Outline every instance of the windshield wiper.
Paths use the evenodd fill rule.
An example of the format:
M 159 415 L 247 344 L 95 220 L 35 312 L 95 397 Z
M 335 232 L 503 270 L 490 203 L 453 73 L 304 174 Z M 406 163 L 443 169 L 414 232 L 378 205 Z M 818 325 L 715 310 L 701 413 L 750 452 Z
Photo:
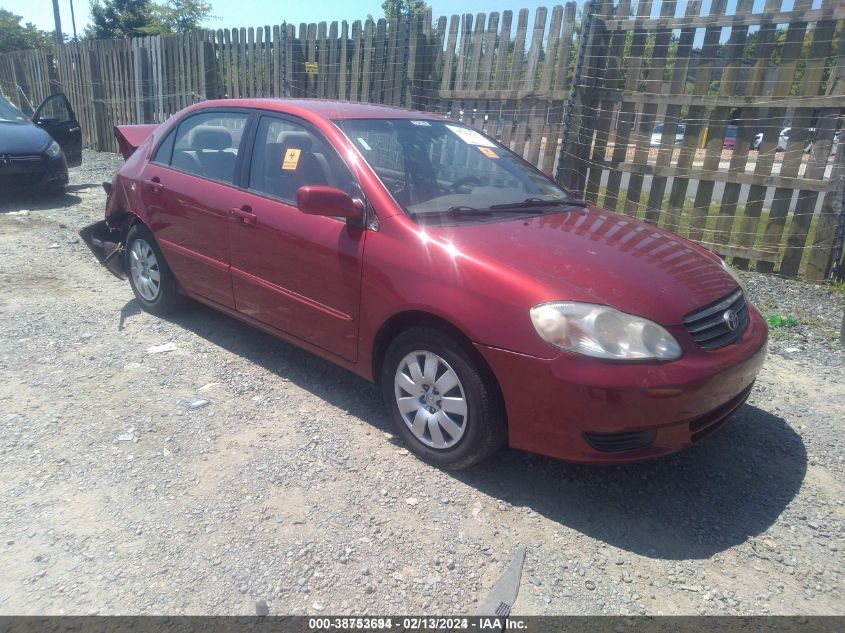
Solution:
M 413 219 L 419 219 L 427 217 L 440 216 L 479 216 L 477 215 L 488 216 L 493 214 L 487 209 L 474 207 L 465 205 L 455 205 L 444 210 L 416 212 L 409 212 L 409 216 Z
M 447 208 L 445 214 L 451 216 L 479 216 L 477 215 L 489 216 L 496 212 L 514 213 L 519 214 L 521 213 L 530 214 L 536 213 L 537 204 L 525 205 L 521 203 L 518 205 L 495 205 L 485 208 L 479 208 L 463 205 L 459 205 Z
M 445 213 L 448 215 L 468 215 L 470 214 L 475 215 L 479 214 L 484 215 L 490 215 L 489 209 L 483 208 L 478 208 L 466 205 L 457 205 L 446 208 Z
M 414 212 L 408 213 L 412 219 L 435 216 L 465 217 L 486 216 L 492 216 L 494 212 L 521 214 L 537 214 L 537 207 L 548 206 L 583 206 L 577 201 L 551 201 L 534 198 L 524 202 L 509 204 L 495 205 L 485 208 L 478 208 L 466 205 L 457 205 L 449 207 L 442 211 Z
M 533 197 L 530 197 L 520 202 L 504 204 L 491 205 L 490 209 L 497 210 L 512 210 L 527 209 L 550 206 L 556 206 L 578 208 L 587 208 L 588 202 L 584 200 L 574 199 L 561 200 L 559 199 L 551 200 Z

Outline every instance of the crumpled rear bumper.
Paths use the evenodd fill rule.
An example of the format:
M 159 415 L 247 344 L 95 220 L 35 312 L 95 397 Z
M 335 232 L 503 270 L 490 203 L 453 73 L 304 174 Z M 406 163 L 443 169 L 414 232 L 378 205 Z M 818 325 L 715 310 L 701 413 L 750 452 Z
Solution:
M 120 279 L 126 279 L 126 274 L 123 255 L 125 232 L 122 228 L 116 229 L 109 226 L 107 220 L 103 220 L 85 227 L 79 231 L 80 237 L 89 248 L 97 259 L 107 270 Z

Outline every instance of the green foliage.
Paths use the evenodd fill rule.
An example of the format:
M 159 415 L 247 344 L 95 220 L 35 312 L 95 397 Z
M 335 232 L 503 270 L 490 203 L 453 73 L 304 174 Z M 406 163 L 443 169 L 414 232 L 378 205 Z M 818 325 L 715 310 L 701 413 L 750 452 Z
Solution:
M 646 38 L 642 54 L 640 56 L 641 61 L 640 68 L 640 82 L 635 90 L 642 89 L 649 85 L 643 82 L 649 82 L 652 87 L 656 82 L 671 81 L 673 77 L 680 41 L 677 35 L 673 34 L 670 36 L 666 51 L 655 60 L 654 53 L 657 42 L 657 33 L 648 33 Z M 632 57 L 633 31 L 626 34 L 623 47 L 622 66 L 620 70 L 620 81 L 624 84 L 627 78 L 627 66 Z M 662 65 L 659 74 L 656 69 Z M 653 87 L 649 91 L 656 91 Z
M 430 8 L 424 0 L 384 0 L 382 4 L 382 8 L 384 12 L 385 18 L 390 19 L 406 16 L 421 16 Z
M 53 43 L 52 34 L 41 30 L 31 23 L 21 24 L 22 17 L 14 14 L 7 10 L 0 8 L 0 54 L 16 50 L 51 47 Z
M 199 28 L 203 20 L 211 17 L 211 5 L 205 0 L 166 0 L 162 4 L 151 0 L 91 0 L 91 24 L 86 28 L 85 36 L 92 39 L 138 37 L 190 31 Z
M 85 30 L 85 36 L 92 39 L 138 37 L 159 34 L 159 25 L 154 18 L 152 2 L 148 0 L 92 0 L 90 5 L 91 23 Z
M 206 19 L 213 18 L 210 3 L 203 0 L 167 0 L 164 4 L 153 4 L 153 13 L 160 24 L 164 33 L 186 32 L 198 29 Z

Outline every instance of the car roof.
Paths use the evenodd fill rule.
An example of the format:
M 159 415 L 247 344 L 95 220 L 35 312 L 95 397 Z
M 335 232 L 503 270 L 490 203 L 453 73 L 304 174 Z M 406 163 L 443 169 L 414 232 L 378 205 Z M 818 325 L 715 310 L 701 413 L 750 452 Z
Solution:
M 231 99 L 207 101 L 203 102 L 199 107 L 244 107 L 261 109 L 301 115 L 307 113 L 329 120 L 365 118 L 420 119 L 444 119 L 445 117 L 436 114 L 410 110 L 394 106 L 319 99 L 253 98 L 255 99 Z

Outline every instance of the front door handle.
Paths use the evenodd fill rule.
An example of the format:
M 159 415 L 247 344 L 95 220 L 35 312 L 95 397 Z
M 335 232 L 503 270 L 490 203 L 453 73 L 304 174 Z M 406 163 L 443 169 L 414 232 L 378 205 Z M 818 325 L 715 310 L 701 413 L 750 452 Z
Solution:
M 159 177 L 156 176 L 151 179 L 145 181 L 146 188 L 151 192 L 155 194 L 161 194 L 165 188 L 161 185 Z
M 233 219 L 246 226 L 255 226 L 257 223 L 257 216 L 252 211 L 251 207 L 246 205 L 230 209 L 230 214 Z

